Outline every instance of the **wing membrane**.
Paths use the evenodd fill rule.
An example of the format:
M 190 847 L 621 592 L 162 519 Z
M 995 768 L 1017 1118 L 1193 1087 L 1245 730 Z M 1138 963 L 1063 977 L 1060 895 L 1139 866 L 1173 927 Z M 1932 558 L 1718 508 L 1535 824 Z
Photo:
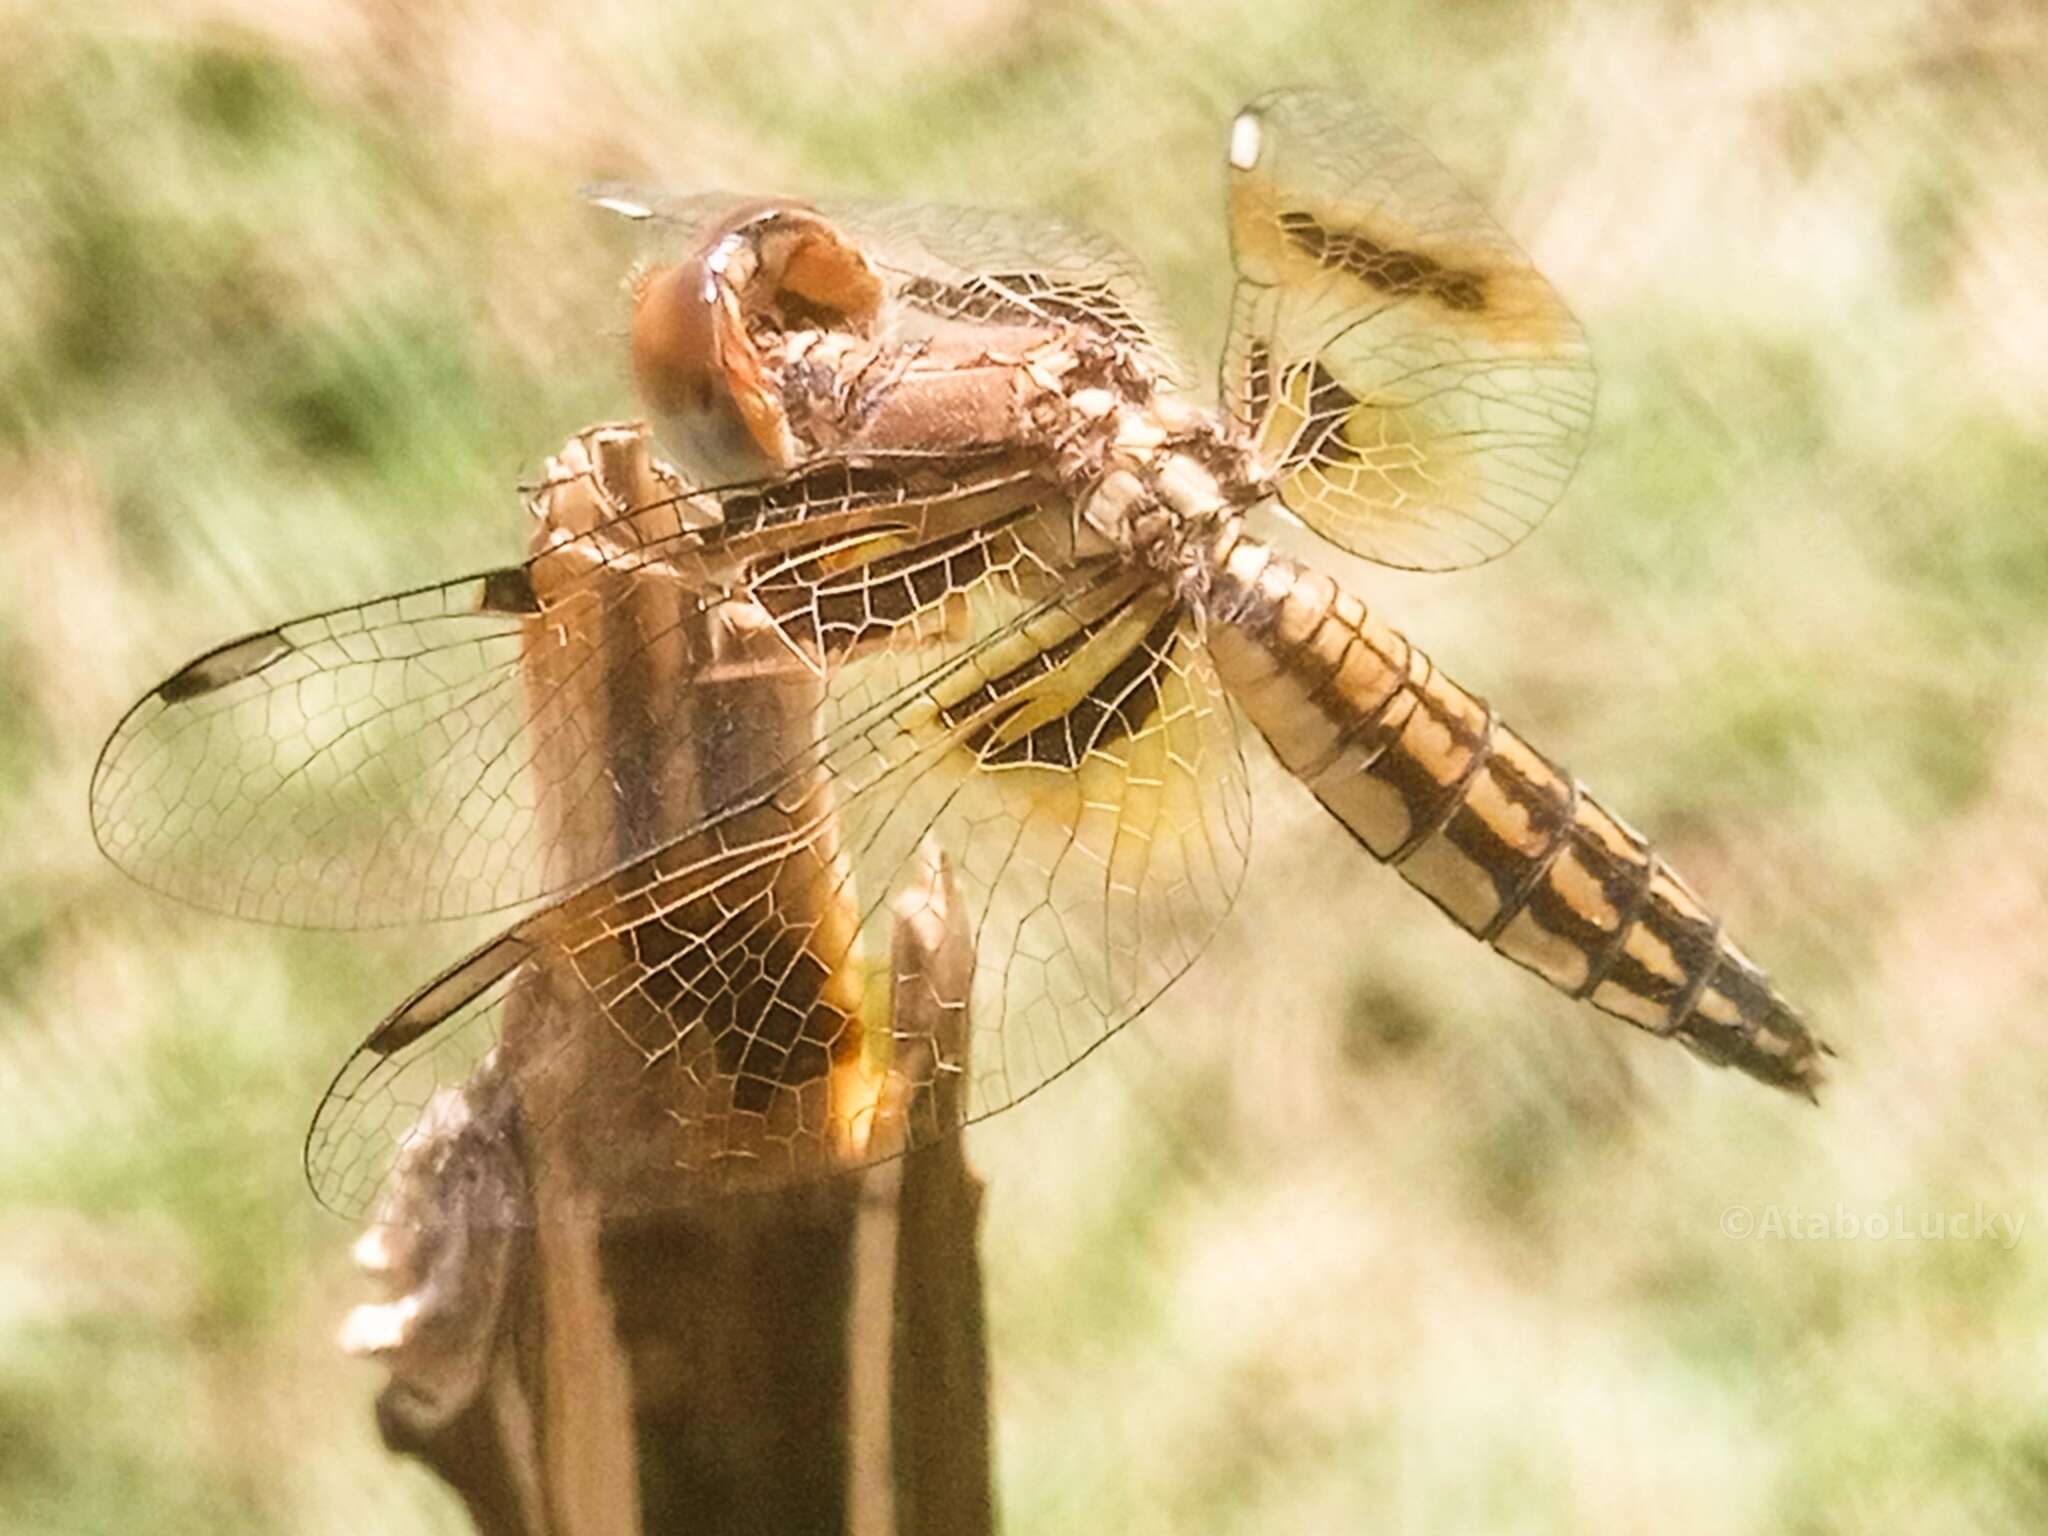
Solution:
M 454 965 L 378 1027 L 338 1076 L 308 1135 L 308 1172 L 323 1201 L 350 1214 L 377 1209 L 424 1109 L 441 1090 L 485 1076 L 514 1086 L 533 1147 L 560 1135 L 580 1149 L 574 1165 L 610 1181 L 593 1195 L 609 1213 L 651 1210 L 722 1189 L 788 1182 L 928 1143 L 956 1128 L 933 1104 L 958 1103 L 961 1119 L 981 1118 L 1025 1097 L 1096 1046 L 1193 962 L 1235 895 L 1247 846 L 1249 808 L 1231 713 L 1204 652 L 1171 597 L 1114 567 L 1099 567 L 1035 602 L 1019 599 L 952 659 L 922 676 L 885 661 L 868 697 L 807 753 L 654 853 L 580 889 Z M 889 981 L 869 964 L 935 848 L 946 855 L 979 963 L 970 993 L 972 1061 L 953 1059 L 931 1041 L 889 1034 Z M 918 1088 L 964 1073 L 966 1094 L 885 1094 L 874 1085 L 892 1073 Z M 544 1180 L 553 1164 L 543 1153 L 529 1160 Z
M 650 483 L 623 504 L 588 461 L 555 478 L 549 491 L 581 494 L 582 521 L 543 523 L 531 561 L 281 625 L 217 649 L 176 673 L 131 709 L 102 752 L 91 787 L 94 831 L 106 853 L 143 884 L 203 907 L 290 925 L 360 927 L 497 910 L 564 889 L 650 848 L 670 831 L 648 818 L 662 783 L 617 761 L 620 752 L 657 765 L 677 749 L 673 731 L 719 729 L 718 715 L 668 711 L 655 694 L 710 685 L 732 669 L 714 654 L 727 638 L 709 618 L 734 592 L 758 590 L 780 643 L 750 663 L 830 679 L 853 656 L 894 647 L 941 655 L 961 607 L 984 587 L 1050 582 L 1052 563 L 1066 558 L 1051 489 L 1000 454 L 938 466 L 920 459 L 820 465 L 778 484 L 692 494 Z
M 1526 256 L 1428 151 L 1355 102 L 1310 92 L 1266 96 L 1245 110 L 1233 131 L 1230 203 L 1233 251 L 1239 277 L 1220 385 L 1226 407 L 1250 432 L 1286 506 L 1340 547 L 1396 567 L 1442 570 L 1484 562 L 1520 541 L 1560 496 L 1583 448 L 1596 391 L 1588 351 L 1578 324 Z

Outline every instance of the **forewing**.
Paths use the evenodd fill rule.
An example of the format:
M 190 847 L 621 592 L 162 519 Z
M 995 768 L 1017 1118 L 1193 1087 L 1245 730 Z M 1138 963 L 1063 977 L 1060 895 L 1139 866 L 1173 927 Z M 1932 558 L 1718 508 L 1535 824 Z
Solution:
M 1593 409 L 1595 381 L 1583 333 L 1559 297 L 1494 220 L 1424 148 L 1355 102 L 1317 93 L 1283 93 L 1256 101 L 1236 120 L 1231 143 L 1230 213 L 1237 286 L 1220 387 L 1226 408 L 1250 432 L 1286 506 L 1324 537 L 1354 553 L 1407 569 L 1447 569 L 1484 562 L 1520 541 L 1557 501 L 1582 451 Z
M 718 721 L 668 702 L 708 696 L 724 665 L 713 652 L 725 638 L 708 619 L 736 591 L 758 589 L 776 621 L 776 655 L 753 662 L 827 680 L 853 650 L 897 647 L 942 655 L 954 585 L 1045 579 L 1052 550 L 1023 554 L 1018 524 L 1059 498 L 1001 454 L 973 460 L 822 464 L 775 485 L 686 494 L 655 489 L 623 505 L 588 464 L 548 489 L 583 493 L 599 513 L 575 525 L 545 524 L 539 552 L 528 562 L 298 620 L 220 647 L 183 668 L 133 707 L 104 748 L 91 784 L 92 821 L 102 849 L 142 884 L 202 907 L 297 926 L 364 927 L 493 911 L 565 889 L 652 848 L 673 831 L 649 817 L 663 785 L 630 764 L 659 764 L 681 751 L 677 733 L 715 729 Z
M 530 837 L 536 795 L 522 759 L 523 709 L 517 675 L 528 596 L 522 568 L 512 567 L 301 619 L 233 642 L 190 663 L 133 706 L 103 750 L 91 786 L 94 834 L 109 857 L 145 886 L 202 907 L 287 924 L 357 926 L 483 910 L 513 902 L 545 884 L 546 853 Z
M 892 296 L 915 317 L 992 326 L 1079 324 L 1130 347 L 1164 385 L 1184 387 L 1193 379 L 1163 304 L 1137 260 L 1110 239 L 1083 227 L 1039 213 L 948 205 L 829 199 L 809 204 L 851 236 L 889 283 Z M 624 184 L 603 184 L 585 190 L 594 204 L 659 229 L 666 250 L 693 251 L 713 226 L 761 198 L 720 192 L 677 195 Z
M 321 1200 L 341 1211 L 392 1216 L 393 1173 L 429 1145 L 430 1107 L 449 1094 L 513 1096 L 534 1204 L 497 1213 L 516 1222 L 571 1202 L 619 1215 L 661 1209 L 724 1190 L 785 1184 L 924 1145 L 1023 1098 L 1105 1040 L 1194 960 L 1235 896 L 1247 847 L 1249 808 L 1230 707 L 1187 619 L 1157 587 L 1102 565 L 1035 600 L 991 593 L 976 605 L 974 641 L 936 670 L 913 676 L 896 656 L 868 658 L 860 698 L 806 756 L 668 845 L 542 911 L 449 969 L 378 1027 L 338 1076 L 308 1135 L 308 1171 Z M 942 854 L 977 967 L 965 996 L 891 1000 L 889 926 L 929 896 L 932 853 Z M 971 1020 L 971 1044 L 903 1023 L 934 1014 Z

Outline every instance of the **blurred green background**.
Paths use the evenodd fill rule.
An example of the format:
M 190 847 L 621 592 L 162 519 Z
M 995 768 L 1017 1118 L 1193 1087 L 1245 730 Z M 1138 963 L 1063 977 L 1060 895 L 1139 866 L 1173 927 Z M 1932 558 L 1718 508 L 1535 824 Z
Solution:
M 96 857 L 83 816 L 92 754 L 127 702 L 196 651 L 242 628 L 514 556 L 525 537 L 514 485 L 577 426 L 632 412 L 619 345 L 630 238 L 569 195 L 589 178 L 1037 205 L 1104 227 L 1145 258 L 1199 356 L 1220 346 L 1228 284 L 1219 166 L 1230 111 L 1274 84 L 1339 84 L 1425 139 L 1499 212 L 1587 324 L 1604 380 L 1593 452 L 1545 530 L 1507 560 L 1435 579 L 1328 563 L 1660 844 L 1843 1053 L 1837 1083 L 1813 1111 L 1574 1007 L 1471 943 L 1356 849 L 1259 752 L 1257 850 L 1241 906 L 1194 974 L 1082 1072 L 971 1138 L 985 1175 L 1001 1499 L 1009 1531 L 2010 1531 L 2048 1526 L 2048 1071 L 2048 776 L 2048 18 L 2032 0 L 1028 3 L 469 6 L 364 0 L 182 0 L 139 11 L 0 5 L 0 1079 L 0 1528 L 12 1532 L 458 1532 L 467 1526 L 439 1485 L 379 1449 L 369 1411 L 381 1374 L 332 1345 L 344 1309 L 369 1293 L 296 1169 L 302 1123 L 338 1057 L 401 991 L 475 932 L 295 937 L 194 914 L 143 894 Z M 1846 1237 L 1839 1218 L 1905 1220 L 1913 1237 Z M 1919 1237 L 1958 1212 L 1996 1236 Z

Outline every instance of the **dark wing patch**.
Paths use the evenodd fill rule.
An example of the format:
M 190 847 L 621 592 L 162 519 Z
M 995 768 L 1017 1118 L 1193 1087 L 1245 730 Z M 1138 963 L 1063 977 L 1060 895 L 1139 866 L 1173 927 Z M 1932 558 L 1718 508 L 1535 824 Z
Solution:
M 1485 308 L 1485 278 L 1482 273 L 1452 269 L 1423 252 L 1390 248 L 1361 231 L 1333 233 L 1312 213 L 1296 210 L 1280 212 L 1277 222 L 1283 237 L 1321 266 L 1351 273 L 1376 291 L 1392 297 L 1427 296 L 1456 311 L 1475 312 Z
M 1560 299 L 1513 241 L 1428 152 L 1355 102 L 1313 93 L 1282 93 L 1247 107 L 1234 130 L 1230 200 L 1233 256 L 1239 276 L 1221 379 L 1225 409 L 1245 428 L 1283 503 L 1314 531 L 1353 552 L 1399 568 L 1447 569 L 1490 560 L 1527 534 L 1560 496 L 1584 445 L 1592 411 L 1593 377 L 1583 334 Z

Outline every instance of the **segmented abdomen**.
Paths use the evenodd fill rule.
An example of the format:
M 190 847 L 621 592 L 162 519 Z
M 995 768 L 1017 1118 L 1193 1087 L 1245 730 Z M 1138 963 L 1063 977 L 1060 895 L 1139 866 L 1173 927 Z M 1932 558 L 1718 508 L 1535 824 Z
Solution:
M 1569 994 L 1658 1035 L 1675 1036 L 1711 1062 L 1734 1065 L 1762 1081 L 1811 1095 L 1820 1078 L 1823 1046 L 1647 842 L 1494 716 L 1488 706 L 1436 670 L 1429 659 L 1326 576 L 1251 541 L 1233 522 L 1210 547 L 1205 608 L 1209 646 L 1233 695 L 1285 764 L 1369 851 L 1398 870 L 1463 928 Z

